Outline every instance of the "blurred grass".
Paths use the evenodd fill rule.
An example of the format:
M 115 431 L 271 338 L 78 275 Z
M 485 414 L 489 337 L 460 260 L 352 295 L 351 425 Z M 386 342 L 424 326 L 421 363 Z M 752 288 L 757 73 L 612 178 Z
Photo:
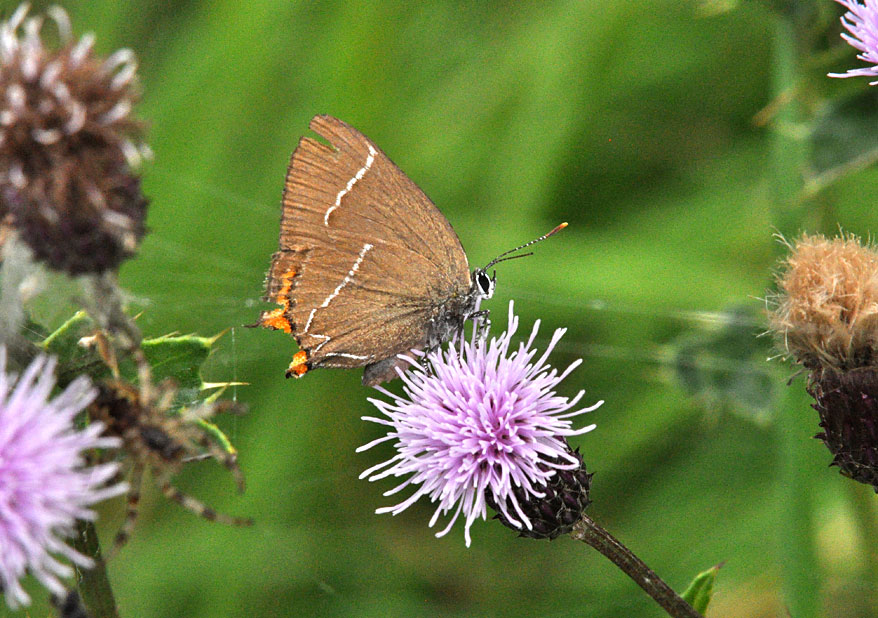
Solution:
M 277 243 L 280 192 L 288 158 L 312 115 L 330 112 L 364 131 L 428 193 L 452 222 L 475 265 L 566 220 L 571 228 L 537 248 L 535 257 L 502 265 L 492 307 L 497 328 L 505 326 L 506 303 L 514 297 L 524 326 L 542 318 L 544 340 L 556 326 L 570 328 L 553 361 L 559 366 L 585 356 L 566 389 L 608 402 L 588 418 L 599 427 L 579 441 L 594 479 L 592 514 L 679 591 L 701 570 L 725 560 L 708 616 L 783 616 L 780 514 L 786 506 L 780 484 L 778 425 L 761 426 L 721 410 L 705 410 L 677 386 L 662 354 L 674 340 L 704 325 L 690 313 L 761 301 L 773 267 L 771 193 L 765 175 L 770 137 L 751 120 L 770 101 L 771 17 L 758 2 L 741 2 L 732 13 L 699 18 L 698 3 L 679 0 L 511 2 L 198 2 L 85 0 L 65 3 L 78 33 L 93 29 L 102 52 L 130 46 L 138 54 L 154 161 L 144 172 L 151 230 L 138 257 L 122 268 L 122 281 L 144 313 L 139 322 L 148 336 L 174 331 L 211 335 L 233 326 L 208 364 L 205 379 L 247 381 L 233 393 L 251 407 L 249 417 L 220 420 L 240 450 L 249 490 L 238 498 L 227 475 L 206 463 L 194 464 L 180 476 L 178 485 L 225 511 L 255 517 L 254 529 L 232 530 L 206 523 L 148 491 L 133 540 L 109 568 L 123 615 L 141 617 L 523 615 L 616 617 L 661 615 L 644 594 L 597 554 L 564 539 L 549 543 L 525 542 L 494 522 L 475 525 L 473 548 L 465 550 L 460 529 L 437 541 L 426 526 L 432 508 L 424 503 L 395 518 L 374 515 L 391 483 L 371 485 L 356 476 L 388 453 L 353 451 L 378 433 L 358 417 L 371 412 L 357 372 L 316 372 L 301 381 L 285 381 L 282 374 L 296 345 L 281 333 L 239 328 L 258 317 L 263 276 Z M 816 440 L 816 413 L 804 409 L 776 411 L 779 423 L 789 414 L 810 415 L 811 428 L 794 425 L 810 476 L 825 603 L 833 616 L 858 616 L 876 600 L 876 581 L 865 577 L 864 550 L 845 480 L 827 466 L 831 456 Z M 862 196 L 878 190 L 874 169 L 844 180 L 832 190 L 833 209 L 842 228 L 865 235 L 876 225 L 873 210 L 861 208 Z M 110 504 L 98 527 L 108 540 L 121 518 L 122 504 Z M 778 383 L 793 371 L 775 367 Z M 17 3 L 0 0 L 7 14 Z M 48 612 L 37 603 L 30 615 Z

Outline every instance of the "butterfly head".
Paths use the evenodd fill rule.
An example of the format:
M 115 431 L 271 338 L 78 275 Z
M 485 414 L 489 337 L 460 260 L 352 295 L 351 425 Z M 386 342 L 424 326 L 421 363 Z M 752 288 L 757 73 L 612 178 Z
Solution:
M 496 271 L 489 277 L 485 269 L 481 268 L 476 268 L 472 274 L 472 294 L 483 299 L 490 299 L 493 295 L 495 287 L 496 277 Z

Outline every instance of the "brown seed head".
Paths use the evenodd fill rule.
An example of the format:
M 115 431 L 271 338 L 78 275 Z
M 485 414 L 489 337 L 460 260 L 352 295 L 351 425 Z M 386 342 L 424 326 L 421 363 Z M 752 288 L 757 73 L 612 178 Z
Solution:
M 786 350 L 809 369 L 830 368 L 846 370 L 854 368 L 878 365 L 878 253 L 871 247 L 863 246 L 857 237 L 851 236 L 829 240 L 820 235 L 812 236 L 803 235 L 794 245 L 778 278 L 780 293 L 776 307 L 770 313 L 770 326 Z
M 68 15 L 57 6 L 49 10 L 48 20 L 42 17 L 26 17 L 28 5 L 21 5 L 0 28 L 0 217 L 11 213 L 14 226 L 39 257 L 54 268 L 74 274 L 109 270 L 134 252 L 144 232 L 146 201 L 140 192 L 139 179 L 129 170 L 147 150 L 139 139 L 143 127 L 130 113 L 139 96 L 134 84 L 136 63 L 131 50 L 119 50 L 104 60 L 93 53 L 94 36 L 86 35 L 74 42 Z M 59 45 L 45 46 L 42 36 L 48 21 L 57 25 Z

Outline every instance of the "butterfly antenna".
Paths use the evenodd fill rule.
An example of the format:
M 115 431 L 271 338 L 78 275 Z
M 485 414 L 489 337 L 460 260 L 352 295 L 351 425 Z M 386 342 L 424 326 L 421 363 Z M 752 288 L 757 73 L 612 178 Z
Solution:
M 569 225 L 565 222 L 557 226 L 550 232 L 518 247 L 507 251 L 498 256 L 484 267 L 485 272 L 494 265 L 502 261 L 513 259 L 520 257 L 525 257 L 532 254 L 532 253 L 506 258 L 507 255 L 514 253 L 546 239 L 568 226 Z
M 495 259 L 487 268 L 491 265 L 495 265 L 502 262 L 511 260 L 519 258 L 527 257 L 533 255 L 533 252 L 529 252 L 522 254 L 512 255 L 505 257 Z

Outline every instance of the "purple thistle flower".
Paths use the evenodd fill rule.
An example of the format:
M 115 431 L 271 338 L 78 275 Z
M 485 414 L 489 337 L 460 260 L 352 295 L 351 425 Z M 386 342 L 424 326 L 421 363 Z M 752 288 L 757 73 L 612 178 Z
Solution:
M 91 567 L 92 560 L 69 547 L 62 538 L 73 534 L 76 519 L 94 520 L 96 514 L 88 508 L 92 504 L 124 492 L 125 484 L 106 485 L 117 471 L 117 463 L 86 467 L 83 455 L 84 450 L 119 446 L 119 439 L 100 437 L 103 427 L 100 423 L 93 423 L 81 432 L 74 427 L 74 418 L 95 396 L 96 392 L 85 377 L 78 378 L 53 399 L 48 399 L 56 381 L 53 374 L 56 361 L 47 357 L 40 357 L 33 361 L 20 378 L 6 372 L 5 348 L 0 347 L 0 587 L 10 608 L 29 604 L 30 598 L 19 583 L 23 575 L 31 573 L 53 594 L 63 596 L 66 589 L 57 578 L 71 576 L 74 571 L 51 554 L 59 555 L 82 567 Z
M 863 5 L 857 0 L 835 0 L 849 10 L 841 19 L 841 23 L 850 34 L 842 33 L 841 37 L 856 49 L 863 53 L 858 54 L 857 58 L 873 65 L 878 65 L 878 4 L 878 0 L 864 0 Z M 868 77 L 878 77 L 878 66 L 874 66 L 866 68 L 851 69 L 844 73 L 830 73 L 829 76 L 842 78 L 859 76 Z M 870 82 L 870 86 L 878 84 L 878 80 Z
M 395 441 L 396 456 L 360 474 L 372 481 L 391 476 L 409 478 L 383 495 L 392 495 L 410 485 L 421 485 L 412 495 L 395 506 L 380 508 L 377 512 L 399 514 L 424 495 L 439 504 L 429 524 L 432 528 L 441 514 L 454 511 L 449 524 L 435 536 L 441 537 L 449 531 L 460 514 L 464 513 L 466 546 L 471 544 L 470 527 L 478 517 L 485 519 L 488 494 L 506 519 L 521 529 L 533 527 L 512 490 L 519 486 L 527 497 L 543 497 L 542 489 L 558 470 L 578 469 L 581 461 L 570 453 L 565 437 L 591 432 L 595 425 L 573 430 L 571 418 L 598 408 L 603 402 L 569 413 L 585 393 L 581 390 L 572 400 L 555 394 L 554 389 L 582 360 L 577 360 L 560 374 L 545 362 L 566 329 L 556 330 L 544 354 L 534 361 L 537 351 L 531 348 L 539 327 L 539 319 L 534 325 L 530 338 L 510 353 L 511 340 L 519 325 L 510 301 L 508 330 L 496 338 L 475 338 L 470 342 L 462 341 L 459 352 L 452 341 L 447 351 L 439 349 L 427 355 L 423 365 L 408 357 L 413 369 L 407 373 L 399 372 L 404 384 L 405 396 L 397 396 L 380 387 L 375 387 L 392 401 L 369 399 L 387 418 L 362 417 L 391 428 L 389 434 L 359 448 L 358 453 L 385 441 Z

